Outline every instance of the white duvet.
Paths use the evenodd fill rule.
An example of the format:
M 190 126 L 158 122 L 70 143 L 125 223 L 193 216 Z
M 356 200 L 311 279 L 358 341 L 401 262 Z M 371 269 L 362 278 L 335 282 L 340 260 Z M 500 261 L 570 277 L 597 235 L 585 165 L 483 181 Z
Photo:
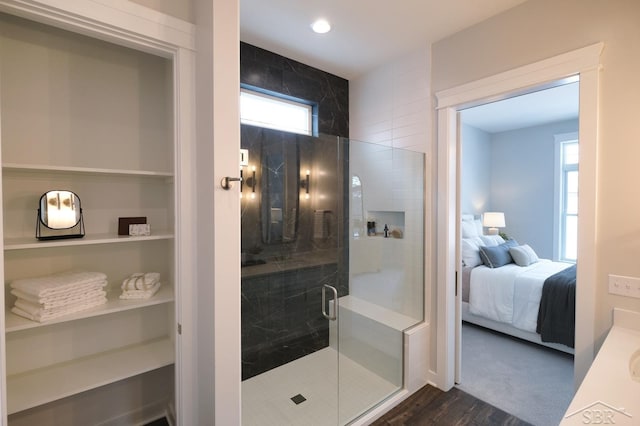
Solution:
M 471 271 L 469 303 L 470 312 L 475 315 L 510 324 L 520 329 L 532 332 L 536 331 L 538 311 L 544 282 L 548 277 L 571 266 L 571 264 L 543 259 L 527 267 L 522 267 L 513 263 L 497 268 L 489 268 L 483 265 L 475 268 Z

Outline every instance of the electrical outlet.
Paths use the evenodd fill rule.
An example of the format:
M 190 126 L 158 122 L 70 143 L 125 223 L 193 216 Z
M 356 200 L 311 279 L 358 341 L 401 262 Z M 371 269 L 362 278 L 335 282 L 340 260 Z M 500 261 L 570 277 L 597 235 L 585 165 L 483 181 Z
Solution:
M 640 278 L 628 277 L 609 274 L 609 293 L 629 297 L 640 298 Z

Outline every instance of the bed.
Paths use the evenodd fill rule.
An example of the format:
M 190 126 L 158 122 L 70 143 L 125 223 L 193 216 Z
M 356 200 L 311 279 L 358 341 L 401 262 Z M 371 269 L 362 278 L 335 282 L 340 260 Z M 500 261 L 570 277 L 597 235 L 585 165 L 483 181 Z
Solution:
M 573 353 L 575 305 L 576 264 L 539 259 L 531 247 L 512 240 L 506 241 L 499 236 L 487 236 L 482 234 L 482 229 L 477 220 L 466 220 L 472 222 L 466 226 L 463 219 L 461 254 L 463 265 L 461 277 L 462 289 L 462 320 L 468 322 L 569 353 Z

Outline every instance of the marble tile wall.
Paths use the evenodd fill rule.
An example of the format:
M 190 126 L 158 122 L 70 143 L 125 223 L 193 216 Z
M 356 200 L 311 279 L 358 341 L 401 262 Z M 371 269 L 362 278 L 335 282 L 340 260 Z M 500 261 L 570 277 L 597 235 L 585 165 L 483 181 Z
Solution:
M 321 309 L 321 292 L 323 284 L 337 285 L 337 264 L 333 263 L 314 267 L 295 269 L 242 279 L 242 381 L 328 346 L 329 334 L 328 320 L 323 317 Z
M 349 81 L 342 78 L 268 51 L 246 43 L 241 43 L 240 54 L 240 77 L 241 83 L 316 103 L 318 107 L 318 133 L 344 137 L 349 137 Z
M 258 266 L 244 266 L 242 277 L 242 379 L 246 379 L 328 346 L 329 342 L 329 322 L 322 316 L 321 290 L 324 283 L 337 287 L 340 297 L 348 293 L 348 254 L 346 202 L 346 191 L 348 168 L 348 141 L 337 136 L 348 137 L 348 81 L 322 71 L 247 44 L 241 43 L 241 83 L 317 103 L 319 137 L 311 137 L 245 125 L 241 125 L 241 147 L 249 150 L 249 166 L 243 173 L 251 173 L 251 167 L 256 166 L 257 190 L 253 199 L 251 192 L 244 188 L 242 202 L 242 251 Z M 299 155 L 297 161 L 285 161 L 276 173 L 298 173 L 302 175 L 304 170 L 311 170 L 309 199 L 300 194 L 295 239 L 274 244 L 264 240 L 263 230 L 265 217 L 262 198 L 269 191 L 264 186 L 263 154 L 267 148 L 272 149 L 278 145 L 294 147 Z M 329 222 L 327 238 L 317 238 L 314 234 L 314 213 L 319 210 L 326 211 Z M 255 275 L 254 271 L 268 269 L 272 265 L 273 272 Z M 308 264 L 321 264 L 311 268 Z

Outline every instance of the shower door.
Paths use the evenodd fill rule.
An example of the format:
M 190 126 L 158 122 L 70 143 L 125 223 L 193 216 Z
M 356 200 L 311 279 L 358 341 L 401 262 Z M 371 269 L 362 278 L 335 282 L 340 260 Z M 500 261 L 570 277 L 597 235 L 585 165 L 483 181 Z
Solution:
M 338 138 L 332 137 L 315 138 L 243 125 L 241 131 L 241 147 L 248 150 L 248 163 L 242 169 L 244 180 L 241 199 L 242 249 L 242 416 L 244 425 L 321 425 L 334 426 L 338 424 L 338 349 L 330 341 L 337 338 L 339 316 L 336 307 L 338 297 L 343 294 L 340 281 L 346 282 L 344 254 L 339 234 L 343 228 L 342 193 L 337 167 L 340 162 Z

